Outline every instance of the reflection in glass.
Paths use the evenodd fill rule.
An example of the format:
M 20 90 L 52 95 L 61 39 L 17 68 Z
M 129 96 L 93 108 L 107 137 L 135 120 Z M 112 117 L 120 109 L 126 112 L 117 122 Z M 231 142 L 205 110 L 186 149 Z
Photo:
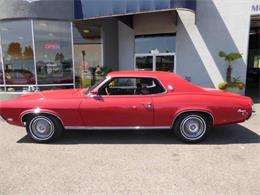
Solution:
M 136 57 L 136 68 L 142 70 L 153 70 L 153 56 L 141 56 L 139 57 L 140 56 Z
M 251 97 L 258 101 L 259 99 L 260 101 L 260 22 L 257 20 L 252 20 L 251 23 L 250 33 L 249 40 L 248 60 L 247 72 L 246 91 L 246 95 Z
M 15 86 L 7 86 L 6 89 L 7 92 L 32 92 L 37 91 L 38 88 L 37 87 L 32 85 L 28 86 L 19 86 L 13 85 Z
M 34 32 L 35 42 L 36 60 L 37 72 L 38 84 L 62 84 L 73 83 L 73 73 L 72 54 L 71 31 L 71 26 L 69 22 L 65 22 L 47 21 L 40 20 L 38 21 L 34 21 Z
M 3 76 L 4 78 L 3 74 L 2 61 L 2 55 L 1 51 L 2 53 L 1 44 L 0 47 L 0 85 L 3 85 L 4 83 L 4 81 Z M 2 91 L 2 88 L 0 88 L 0 91 Z
M 145 36 L 139 36 L 135 38 L 135 53 L 151 53 L 152 50 L 157 50 L 161 53 L 166 53 L 175 52 L 176 50 L 176 36 L 174 35 L 157 35 L 155 36 L 147 35 Z
M 39 89 L 41 91 L 50 90 L 65 89 L 69 89 L 73 88 L 73 84 L 71 85 L 66 86 L 68 85 L 65 86 L 40 86 Z
M 168 71 L 172 72 L 174 69 L 174 56 L 172 55 L 170 56 L 156 56 L 156 70 L 159 71 Z
M 34 66 L 32 41 L 31 22 L 29 21 L 9 21 L 7 22 L 2 22 L 0 29 L 2 41 L 3 57 L 5 73 L 5 78 L 6 84 L 13 85 L 18 85 L 35 84 Z

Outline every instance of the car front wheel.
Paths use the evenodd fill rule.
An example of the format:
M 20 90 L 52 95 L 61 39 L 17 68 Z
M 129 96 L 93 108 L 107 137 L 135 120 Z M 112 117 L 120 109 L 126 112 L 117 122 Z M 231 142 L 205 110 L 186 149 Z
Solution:
M 40 143 L 47 143 L 53 141 L 59 137 L 60 137 L 63 131 L 63 127 L 60 121 L 55 117 L 48 115 L 38 115 L 30 117 L 26 123 L 26 129 L 27 133 L 33 141 Z
M 173 129 L 174 129 L 174 132 L 178 138 L 185 142 L 192 143 L 196 143 L 201 141 L 205 139 L 207 136 L 211 128 L 211 123 L 209 119 L 204 115 L 200 113 L 185 113 L 178 117 L 175 122 Z

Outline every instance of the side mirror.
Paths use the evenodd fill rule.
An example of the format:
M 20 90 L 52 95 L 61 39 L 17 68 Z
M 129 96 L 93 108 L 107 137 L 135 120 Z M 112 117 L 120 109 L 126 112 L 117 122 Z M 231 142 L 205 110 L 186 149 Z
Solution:
M 90 92 L 89 95 L 91 97 L 95 99 L 100 99 L 101 97 L 98 92 L 97 90 L 94 90 Z
M 94 90 L 89 93 L 91 94 L 93 95 L 96 96 L 98 95 L 98 91 L 96 90 Z

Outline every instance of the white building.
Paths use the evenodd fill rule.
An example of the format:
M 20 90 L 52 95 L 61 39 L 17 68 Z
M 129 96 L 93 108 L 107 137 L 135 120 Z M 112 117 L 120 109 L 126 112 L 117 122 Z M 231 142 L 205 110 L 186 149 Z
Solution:
M 203 86 L 216 87 L 226 79 L 226 62 L 218 56 L 219 51 L 242 53 L 242 59 L 236 61 L 233 66 L 232 77 L 239 78 L 241 82 L 246 83 L 245 94 L 260 99 L 260 0 L 231 0 L 227 1 L 217 0 L 165 0 L 161 1 L 125 0 L 115 1 L 111 0 L 101 1 L 80 0 L 60 1 L 49 1 L 45 0 L 35 1 L 8 1 L 0 0 L 0 33 L 2 42 L 1 57 L 0 89 L 6 93 L 11 92 L 19 92 L 29 85 L 37 86 L 41 89 L 47 89 L 55 87 L 69 88 L 75 86 L 83 61 L 90 66 L 105 66 L 113 70 L 126 70 L 141 69 L 174 71 L 190 81 Z M 10 43 L 19 43 L 23 51 L 30 45 L 34 55 L 29 56 L 12 54 L 10 50 Z M 33 76 L 25 77 L 23 81 L 19 81 L 19 77 L 15 78 L 14 72 L 22 70 L 30 71 Z M 28 25 L 31 34 L 27 36 L 17 29 L 22 22 L 24 26 Z M 57 65 L 56 71 L 49 68 L 49 73 L 43 70 L 46 64 Z M 63 57 L 59 56 L 62 52 Z

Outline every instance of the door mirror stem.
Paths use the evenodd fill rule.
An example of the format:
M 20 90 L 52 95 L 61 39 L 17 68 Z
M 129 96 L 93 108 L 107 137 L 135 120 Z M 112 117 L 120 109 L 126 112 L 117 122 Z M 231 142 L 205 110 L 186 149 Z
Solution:
M 92 98 L 96 99 L 100 99 L 101 97 L 98 92 L 99 91 L 94 90 L 92 91 L 90 91 L 88 95 L 89 96 Z

